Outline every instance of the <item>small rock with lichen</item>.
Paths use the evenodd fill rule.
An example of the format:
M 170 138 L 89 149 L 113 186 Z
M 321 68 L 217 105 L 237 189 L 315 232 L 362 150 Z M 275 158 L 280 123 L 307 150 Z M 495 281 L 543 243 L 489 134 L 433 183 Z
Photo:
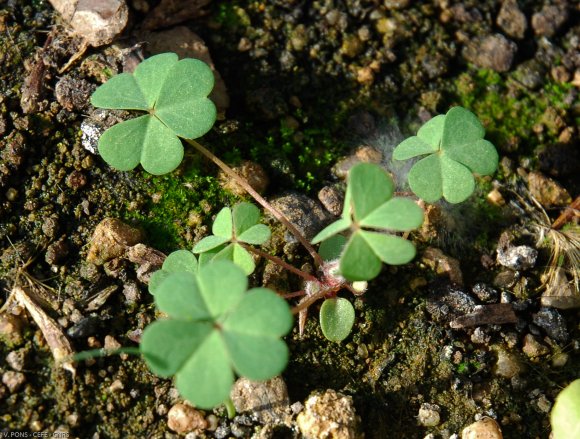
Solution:
M 356 413 L 353 401 L 350 396 L 346 396 L 331 389 L 330 389 L 321 394 L 316 394 L 308 398 L 305 404 L 305 408 L 298 416 L 296 421 L 301 433 L 305 439 L 319 439 L 323 438 L 342 439 L 353 439 L 360 438 L 359 429 L 359 418 Z

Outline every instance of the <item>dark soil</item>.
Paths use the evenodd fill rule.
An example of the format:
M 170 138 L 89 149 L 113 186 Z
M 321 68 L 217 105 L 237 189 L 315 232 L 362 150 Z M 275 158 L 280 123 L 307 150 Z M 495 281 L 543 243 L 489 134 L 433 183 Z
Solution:
M 541 308 L 542 280 L 550 255 L 549 247 L 537 247 L 533 223 L 540 211 L 522 209 L 522 197 L 527 200 L 528 175 L 536 170 L 551 178 L 574 199 L 579 191 L 580 9 L 575 1 L 521 1 L 518 8 L 505 11 L 502 2 L 327 0 L 312 2 L 296 0 L 234 1 L 213 0 L 206 8 L 207 15 L 182 23 L 205 39 L 232 102 L 224 117 L 201 141 L 233 166 L 247 159 L 262 164 L 271 180 L 266 197 L 297 190 L 315 199 L 320 188 L 338 181 L 330 168 L 360 145 L 369 145 L 387 154 L 404 136 L 413 134 L 424 121 L 459 104 L 478 114 L 500 154 L 501 166 L 494 178 L 479 178 L 475 195 L 461 207 L 439 206 L 441 216 L 415 237 L 419 256 L 408 266 L 386 267 L 362 298 L 352 299 L 358 316 L 352 334 L 340 345 L 326 340 L 319 329 L 316 306 L 312 307 L 302 339 L 296 327 L 287 339 L 292 355 L 284 375 L 291 401 L 304 401 L 314 390 L 334 389 L 353 398 L 365 438 L 451 437 L 482 415 L 497 419 L 506 438 L 548 438 L 549 412 L 557 393 L 580 374 L 578 309 Z M 3 305 L 14 285 L 32 286 L 45 298 L 44 310 L 64 328 L 76 352 L 102 347 L 108 335 L 126 347 L 136 347 L 135 335 L 156 317 L 152 300 L 132 263 L 122 258 L 104 266 L 85 261 L 93 232 L 99 221 L 111 216 L 142 228 L 148 245 L 165 253 L 192 245 L 208 233 L 212 218 L 223 206 L 241 199 L 222 189 L 216 170 L 191 151 L 175 173 L 157 178 L 142 171 L 117 172 L 81 144 L 81 123 L 94 116 L 87 96 L 121 64 L 114 47 L 91 48 L 63 74 L 58 72 L 78 49 L 79 42 L 67 36 L 62 23 L 46 0 L 0 1 L 0 283 Z M 76 377 L 56 365 L 44 337 L 25 310 L 16 307 L 0 315 L 0 375 L 16 369 L 6 356 L 20 357 L 25 382 L 13 389 L 0 383 L 0 431 L 61 431 L 80 438 L 179 437 L 167 428 L 167 411 L 178 399 L 171 382 L 153 376 L 139 357 L 104 357 L 78 364 Z M 518 322 L 452 329 L 449 322 L 465 313 L 461 299 L 473 304 L 512 303 Z M 514 236 L 512 244 L 537 248 L 540 256 L 532 267 L 510 269 L 496 262 L 497 243 L 506 229 Z M 422 254 L 431 246 L 460 261 L 463 285 L 452 285 L 446 272 Z M 115 47 L 132 48 L 146 7 L 154 7 L 159 1 L 131 1 L 131 24 Z M 269 249 L 298 266 L 311 262 L 299 246 L 286 244 L 279 228 Z M 199 437 L 250 437 L 262 427 L 257 423 L 231 430 L 223 408 L 214 409 L 222 428 Z M 438 404 L 442 421 L 432 428 L 418 425 L 417 414 L 422 403 Z M 90 299 L 113 285 L 118 287 L 102 306 L 88 312 Z M 545 348 L 536 357 L 524 351 L 531 337 Z M 485 196 L 497 188 L 506 203 L 491 204 Z M 545 206 L 552 222 L 565 206 Z M 517 372 L 505 374 L 497 364 L 507 359 Z M 272 437 L 291 437 L 299 434 L 282 428 Z M 262 280 L 262 265 L 250 279 L 257 285 Z M 402 188 L 404 177 L 391 170 Z M 53 40 L 42 49 L 53 27 Z M 57 87 L 64 76 L 73 82 Z

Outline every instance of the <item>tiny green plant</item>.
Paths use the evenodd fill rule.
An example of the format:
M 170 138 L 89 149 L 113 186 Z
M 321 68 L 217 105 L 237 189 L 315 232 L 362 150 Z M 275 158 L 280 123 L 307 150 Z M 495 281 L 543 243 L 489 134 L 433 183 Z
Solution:
M 355 311 L 350 301 L 344 298 L 336 297 L 324 301 L 320 309 L 319 317 L 321 329 L 324 335 L 328 340 L 338 342 L 342 341 L 350 334 L 355 318 Z
M 111 127 L 99 139 L 99 151 L 104 160 L 116 169 L 124 171 L 134 169 L 139 163 L 151 174 L 163 174 L 173 171 L 183 159 L 183 140 L 222 169 L 289 230 L 312 256 L 316 274 L 304 272 L 281 259 L 254 247 L 265 243 L 270 237 L 270 229 L 260 222 L 260 210 L 250 203 L 240 203 L 232 208 L 224 207 L 217 215 L 212 226 L 212 234 L 198 242 L 191 251 L 179 250 L 169 255 L 161 268 L 151 276 L 149 287 L 158 309 L 167 316 L 146 327 L 142 337 L 140 350 L 151 371 L 162 377 L 176 376 L 176 385 L 182 395 L 197 406 L 208 408 L 227 402 L 235 374 L 256 380 L 267 379 L 281 372 L 288 361 L 288 349 L 280 338 L 290 330 L 293 314 L 299 314 L 299 333 L 303 332 L 308 308 L 319 300 L 323 300 L 319 315 L 322 332 L 331 341 L 340 342 L 350 334 L 355 318 L 355 309 L 350 301 L 337 295 L 344 289 L 358 296 L 366 291 L 367 281 L 377 277 L 383 264 L 397 265 L 409 263 L 416 254 L 415 245 L 397 233 L 413 231 L 423 223 L 423 210 L 411 199 L 394 196 L 394 183 L 386 171 L 377 165 L 365 163 L 355 165 L 350 171 L 341 218 L 321 231 L 311 244 L 283 214 L 271 205 L 226 164 L 195 140 L 210 130 L 216 120 L 216 109 L 208 97 L 214 81 L 211 69 L 200 60 L 180 59 L 175 54 L 167 53 L 152 57 L 142 62 L 133 73 L 115 76 L 96 90 L 90 101 L 95 107 L 143 111 L 147 113 Z M 412 166 L 408 183 L 415 194 L 427 202 L 434 202 L 443 197 L 452 204 L 465 200 L 474 190 L 474 173 L 486 175 L 496 171 L 498 157 L 493 144 L 483 139 L 484 129 L 475 116 L 464 108 L 456 107 L 424 124 L 417 134 L 401 143 L 393 153 L 397 161 L 427 155 Z M 280 295 L 286 298 L 301 298 L 292 311 L 281 297 L 264 288 L 254 288 L 248 291 L 248 276 L 256 267 L 251 252 L 265 258 L 304 279 L 302 290 Z M 318 253 L 312 245 L 320 243 Z
M 90 102 L 96 107 L 110 109 L 139 110 L 149 113 L 139 117 L 125 121 L 110 128 L 101 136 L 98 147 L 99 152 L 105 161 L 118 170 L 131 170 L 141 163 L 145 170 L 156 175 L 164 174 L 172 171 L 182 162 L 184 151 L 180 138 L 194 139 L 203 135 L 213 126 L 216 118 L 216 108 L 212 101 L 207 97 L 214 85 L 214 76 L 207 64 L 195 59 L 179 59 L 175 53 L 164 53 L 147 59 L 138 65 L 133 74 L 123 73 L 113 77 L 94 92 Z
M 577 379 L 567 386 L 557 397 L 550 416 L 552 429 L 553 439 L 561 439 L 576 438 L 580 437 L 580 379 Z
M 492 175 L 498 167 L 498 154 L 492 143 L 483 139 L 485 131 L 481 123 L 474 114 L 461 107 L 453 107 L 444 115 L 435 116 L 421 127 L 416 135 L 406 139 L 397 146 L 393 154 L 394 160 L 404 160 L 427 155 L 412 166 L 408 176 L 408 181 L 412 191 L 424 201 L 432 203 L 444 198 L 451 203 L 458 203 L 464 201 L 473 193 L 475 186 L 473 174 Z
M 228 400 L 235 373 L 253 380 L 266 380 L 282 372 L 288 362 L 288 348 L 280 338 L 292 328 L 292 316 L 286 301 L 266 288 L 253 288 L 247 291 L 248 280 L 241 268 L 228 261 L 211 261 L 194 272 L 184 271 L 169 273 L 155 289 L 155 306 L 168 317 L 154 322 L 143 331 L 140 349 L 150 369 L 161 377 L 175 376 L 175 383 L 181 395 L 197 406 L 203 408 L 211 408 Z
M 414 246 L 410 241 L 386 232 L 390 231 L 405 232 L 418 228 L 423 222 L 423 210 L 412 200 L 400 197 L 393 197 L 394 185 L 390 176 L 378 165 L 367 163 L 361 163 L 354 166 L 349 172 L 347 189 L 341 218 L 324 229 L 312 239 L 315 244 L 349 229 L 350 235 L 340 258 L 340 272 L 347 280 L 356 281 L 371 280 L 379 274 L 382 262 L 393 265 L 406 264 L 414 258 L 416 251 Z
M 213 235 L 205 237 L 194 246 L 193 253 L 199 253 L 214 252 L 212 259 L 217 260 L 224 259 L 232 261 L 241 267 L 248 276 L 255 270 L 255 264 L 252 256 L 246 248 L 250 245 L 260 245 L 266 242 L 270 237 L 270 230 L 265 224 L 259 224 L 260 212 L 257 207 L 249 203 L 239 203 L 232 209 L 225 207 L 218 213 L 213 223 L 212 230 Z

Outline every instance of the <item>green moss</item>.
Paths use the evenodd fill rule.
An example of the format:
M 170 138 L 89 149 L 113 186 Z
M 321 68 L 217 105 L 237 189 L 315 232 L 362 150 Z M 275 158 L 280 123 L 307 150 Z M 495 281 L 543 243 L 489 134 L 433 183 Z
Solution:
M 213 151 L 232 166 L 244 159 L 248 159 L 261 164 L 277 186 L 272 188 L 272 192 L 279 192 L 289 187 L 293 190 L 309 192 L 319 189 L 319 183 L 329 178 L 329 169 L 346 150 L 346 144 L 339 139 L 340 133 L 334 128 L 335 122 L 331 119 L 323 123 L 308 123 L 303 129 L 293 128 L 282 120 L 278 127 L 262 132 L 260 127 L 251 122 L 242 123 L 237 131 L 231 134 L 212 138 L 211 142 Z
M 197 167 L 192 165 L 188 166 L 180 176 L 179 172 L 160 176 L 154 176 L 141 171 L 139 177 L 143 179 L 142 191 L 145 202 L 137 209 L 133 208 L 129 200 L 120 214 L 123 218 L 137 221 L 145 230 L 149 239 L 149 244 L 162 251 L 168 251 L 187 247 L 188 226 L 187 222 L 190 212 L 198 212 L 208 216 L 213 211 L 217 211 L 221 206 L 235 203 L 235 197 L 221 188 L 216 178 L 208 175 Z
M 458 103 L 473 111 L 483 123 L 486 129 L 486 136 L 501 150 L 505 152 L 512 152 L 521 148 L 520 153 L 532 153 L 535 148 L 549 139 L 541 139 L 534 131 L 534 125 L 545 122 L 543 115 L 549 107 L 553 107 L 564 113 L 571 105 L 565 102 L 565 98 L 572 85 L 549 82 L 545 84 L 542 89 L 535 91 L 528 90 L 511 78 L 505 79 L 498 73 L 488 69 L 480 69 L 475 72 L 466 72 L 460 75 L 455 82 L 455 89 L 458 99 Z M 551 131 L 545 134 L 553 139 L 558 133 Z
M 221 3 L 217 5 L 217 10 L 214 14 L 214 20 L 227 29 L 234 30 L 240 27 L 247 27 L 251 25 L 251 21 L 250 18 L 243 8 L 239 7 L 236 1 L 230 1 L 232 2 Z

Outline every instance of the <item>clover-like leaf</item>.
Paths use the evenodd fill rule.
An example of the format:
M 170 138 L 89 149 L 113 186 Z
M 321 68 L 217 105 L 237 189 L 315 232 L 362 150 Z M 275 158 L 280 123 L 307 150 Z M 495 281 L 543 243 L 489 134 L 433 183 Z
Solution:
M 150 293 L 154 295 L 159 286 L 171 273 L 182 272 L 188 272 L 193 273 L 197 272 L 198 266 L 198 262 L 195 256 L 192 252 L 185 250 L 178 250 L 168 255 L 163 264 L 161 269 L 154 272 L 150 278 L 148 288 Z
M 550 417 L 552 429 L 553 439 L 564 439 L 580 437 L 580 378 L 570 384 L 559 393 L 552 409 Z
M 231 243 L 225 247 L 215 255 L 212 260 L 227 260 L 232 262 L 238 266 L 243 269 L 244 273 L 247 275 L 251 274 L 255 268 L 255 264 L 252 255 L 244 248 L 240 244 L 236 243 Z
M 243 268 L 246 274 L 251 274 L 255 268 L 253 258 L 242 244 L 259 245 L 267 241 L 271 236 L 270 230 L 266 225 L 258 223 L 260 219 L 260 210 L 251 203 L 239 203 L 232 209 L 225 207 L 218 213 L 212 226 L 213 235 L 204 238 L 193 247 L 193 253 L 203 253 L 209 251 L 214 251 L 213 260 L 230 260 Z M 216 251 L 217 248 L 228 242 L 231 243 Z
M 389 231 L 393 232 L 408 231 L 418 228 L 422 224 L 424 215 L 422 209 L 412 200 L 398 197 L 392 198 L 394 186 L 389 175 L 378 165 L 367 163 L 359 163 L 350 170 L 345 201 L 350 207 L 345 206 L 341 218 L 328 226 L 316 235 L 312 242 L 316 243 L 334 238 L 338 234 L 350 229 L 350 236 L 344 245 L 339 265 L 341 274 L 350 281 L 363 281 L 372 279 L 379 274 L 382 262 L 393 265 L 408 263 L 415 255 L 415 249 L 412 243 L 400 237 L 384 233 Z M 331 243 L 331 245 L 335 247 L 339 244 Z
M 321 257 L 324 261 L 329 261 L 339 259 L 342 253 L 347 240 L 345 236 L 337 234 L 329 237 L 329 238 L 322 241 L 319 247 L 318 252 Z
M 349 300 L 342 298 L 334 298 L 325 300 L 321 307 L 319 316 L 321 329 L 325 337 L 330 341 L 339 342 L 343 340 L 350 334 L 355 318 L 355 311 L 353 306 Z
M 108 129 L 99 140 L 99 151 L 105 161 L 115 168 L 121 170 L 129 170 L 135 168 L 140 162 L 146 171 L 158 175 L 170 172 L 176 168 L 183 159 L 183 147 L 179 137 L 193 139 L 202 136 L 213 126 L 216 116 L 215 104 L 207 97 L 213 87 L 214 78 L 210 68 L 204 62 L 194 59 L 184 59 L 179 61 L 177 55 L 172 53 L 165 53 L 149 58 L 138 65 L 133 74 L 123 73 L 112 78 L 96 90 L 91 97 L 91 102 L 95 107 L 147 111 L 149 114 L 125 121 Z
M 255 288 L 246 292 L 247 278 L 240 268 L 228 261 L 216 261 L 199 268 L 198 273 L 184 272 L 170 273 L 157 289 L 155 300 L 157 307 L 169 316 L 148 326 L 143 332 L 140 349 L 150 370 L 163 377 L 176 376 L 176 385 L 182 396 L 199 407 L 209 409 L 227 400 L 236 374 L 255 380 L 265 380 L 281 373 L 288 361 L 288 349 L 280 338 L 290 330 L 292 325 L 292 315 L 286 302 L 270 290 L 263 288 Z
M 443 197 L 450 203 L 459 203 L 468 198 L 473 192 L 475 185 L 473 174 L 490 175 L 498 168 L 498 154 L 493 144 L 483 139 L 485 131 L 481 123 L 473 113 L 461 107 L 454 107 L 448 111 L 446 115 L 439 115 L 430 120 L 420 128 L 416 136 L 410 137 L 399 144 L 392 155 L 395 160 L 404 160 L 428 154 L 413 165 L 408 176 L 409 185 L 414 193 L 427 202 L 434 202 Z

